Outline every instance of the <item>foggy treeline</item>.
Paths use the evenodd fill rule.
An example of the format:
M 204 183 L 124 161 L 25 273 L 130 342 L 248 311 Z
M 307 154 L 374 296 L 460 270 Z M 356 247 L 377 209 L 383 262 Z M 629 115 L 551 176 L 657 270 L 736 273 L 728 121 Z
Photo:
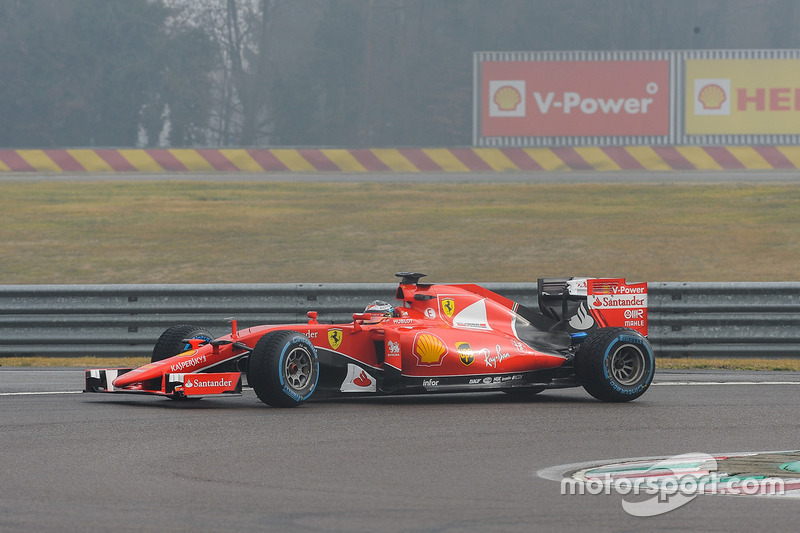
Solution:
M 476 51 L 635 50 L 734 48 L 800 48 L 800 4 L 795 0 L 167 0 L 0 0 L 0 148 L 41 147 L 362 146 L 454 146 L 471 144 L 473 76 L 472 54 Z

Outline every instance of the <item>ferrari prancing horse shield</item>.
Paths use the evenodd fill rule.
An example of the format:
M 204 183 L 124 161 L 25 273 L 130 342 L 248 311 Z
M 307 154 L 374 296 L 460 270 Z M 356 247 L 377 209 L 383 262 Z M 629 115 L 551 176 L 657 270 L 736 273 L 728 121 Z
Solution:
M 329 329 L 328 332 L 328 340 L 330 345 L 333 350 L 338 349 L 341 344 L 343 338 L 342 329 Z
M 441 301 L 442 312 L 449 318 L 453 318 L 452 317 L 455 311 L 455 304 L 453 298 L 446 298 Z

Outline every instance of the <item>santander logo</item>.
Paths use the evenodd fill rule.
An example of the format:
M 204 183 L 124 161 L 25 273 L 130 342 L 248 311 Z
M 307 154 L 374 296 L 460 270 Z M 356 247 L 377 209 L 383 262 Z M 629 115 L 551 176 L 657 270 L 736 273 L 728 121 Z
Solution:
M 340 387 L 340 392 L 371 393 L 377 391 L 377 383 L 375 378 L 369 374 L 367 370 L 348 362 L 348 371 L 346 376 Z
M 594 320 L 589 313 L 584 303 L 582 302 L 579 307 L 576 314 L 570 319 L 569 324 L 572 327 L 577 330 L 585 330 L 591 328 L 594 324 Z
M 362 370 L 361 374 L 353 380 L 353 384 L 359 387 L 369 387 L 372 383 L 372 381 L 364 371 Z
M 232 381 L 223 379 L 214 380 L 210 379 L 202 380 L 196 378 L 185 380 L 184 387 L 188 389 L 195 387 L 231 387 L 234 383 Z

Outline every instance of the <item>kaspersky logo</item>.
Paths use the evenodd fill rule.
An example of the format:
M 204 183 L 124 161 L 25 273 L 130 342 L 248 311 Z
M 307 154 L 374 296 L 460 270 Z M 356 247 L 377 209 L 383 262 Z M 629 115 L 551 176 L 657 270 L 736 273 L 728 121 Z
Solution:
M 175 364 L 171 365 L 170 370 L 172 372 L 179 372 L 183 370 L 197 366 L 206 362 L 208 358 L 204 355 L 200 355 L 186 360 L 182 360 Z M 190 352 L 185 353 L 190 356 L 196 353 L 198 351 L 194 350 Z

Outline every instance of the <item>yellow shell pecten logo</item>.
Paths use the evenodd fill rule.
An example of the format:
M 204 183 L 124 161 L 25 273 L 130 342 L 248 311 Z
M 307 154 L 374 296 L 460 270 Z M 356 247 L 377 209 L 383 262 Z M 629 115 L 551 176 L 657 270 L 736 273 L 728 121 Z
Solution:
M 521 96 L 518 90 L 514 87 L 506 85 L 506 86 L 501 87 L 494 93 L 494 102 L 501 111 L 515 111 L 521 100 Z
M 441 339 L 434 335 L 429 333 L 419 333 L 415 339 L 413 353 L 417 358 L 420 365 L 431 366 L 436 366 L 441 364 L 448 351 L 446 345 Z
M 716 84 L 709 84 L 701 89 L 698 94 L 698 99 L 706 110 L 715 110 L 720 109 L 726 100 L 727 96 L 723 88 Z

